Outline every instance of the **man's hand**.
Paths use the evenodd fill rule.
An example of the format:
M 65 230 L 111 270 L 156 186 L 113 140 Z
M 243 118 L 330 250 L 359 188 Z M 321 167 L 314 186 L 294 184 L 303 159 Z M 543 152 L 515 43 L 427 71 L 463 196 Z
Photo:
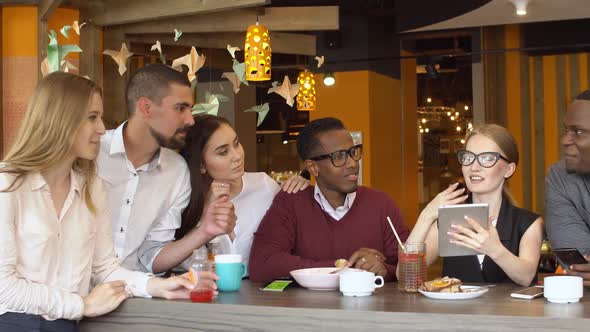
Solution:
M 230 184 L 225 182 L 214 180 L 213 180 L 210 186 L 209 190 L 205 204 L 208 205 L 212 202 L 222 197 L 229 197 L 230 193 Z
M 227 196 L 222 196 L 207 206 L 199 227 L 202 228 L 209 238 L 213 238 L 220 235 L 231 233 L 236 225 L 237 215 L 236 217 L 233 204 L 229 201 Z
M 385 277 L 387 273 L 387 269 L 385 263 L 386 257 L 379 251 L 374 249 L 366 248 L 359 248 L 349 259 L 349 266 L 353 267 L 367 271 L 372 272 L 383 277 Z

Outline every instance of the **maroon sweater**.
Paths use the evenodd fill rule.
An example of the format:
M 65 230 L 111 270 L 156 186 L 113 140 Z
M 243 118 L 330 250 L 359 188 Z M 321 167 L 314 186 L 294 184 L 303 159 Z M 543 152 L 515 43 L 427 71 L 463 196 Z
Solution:
M 347 259 L 357 250 L 363 247 L 375 249 L 386 255 L 387 281 L 394 280 L 398 254 L 398 248 L 396 240 L 386 218 L 390 217 L 403 242 L 408 237 L 409 231 L 403 221 L 399 210 L 389 196 L 385 193 L 364 187 L 359 187 L 352 206 L 346 215 L 341 220 L 336 220 L 323 211 L 314 197 L 314 188 L 310 187 L 303 191 L 295 194 L 288 194 L 282 191 L 278 193 L 255 234 L 249 261 L 249 272 L 251 280 L 258 282 L 266 282 L 282 277 L 287 277 L 292 270 L 314 267 L 333 267 L 336 259 L 343 258 Z

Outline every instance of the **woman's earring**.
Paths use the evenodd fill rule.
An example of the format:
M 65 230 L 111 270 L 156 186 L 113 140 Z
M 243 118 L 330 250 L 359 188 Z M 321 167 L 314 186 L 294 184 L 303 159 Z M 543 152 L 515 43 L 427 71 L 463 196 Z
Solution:
M 201 168 L 201 174 L 205 174 L 206 172 L 207 171 L 203 168 Z

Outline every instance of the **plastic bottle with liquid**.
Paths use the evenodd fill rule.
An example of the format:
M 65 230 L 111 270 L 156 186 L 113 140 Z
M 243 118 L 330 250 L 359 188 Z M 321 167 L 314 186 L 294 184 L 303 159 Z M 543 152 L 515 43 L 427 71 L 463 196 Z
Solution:
M 193 283 L 196 288 L 198 281 L 198 272 L 212 271 L 212 265 L 208 258 L 207 246 L 203 246 L 193 251 L 192 259 L 189 270 L 189 278 Z M 196 289 L 190 292 L 190 297 L 192 302 L 208 302 L 212 301 L 214 293 L 213 289 Z

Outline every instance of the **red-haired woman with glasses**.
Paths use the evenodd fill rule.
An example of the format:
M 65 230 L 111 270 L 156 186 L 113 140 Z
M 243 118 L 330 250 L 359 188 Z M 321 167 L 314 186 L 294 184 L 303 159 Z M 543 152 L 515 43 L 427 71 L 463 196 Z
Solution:
M 457 158 L 461 165 L 466 188 L 470 194 L 466 194 L 465 188 L 459 188 L 458 183 L 453 184 L 436 196 L 421 213 L 409 237 L 407 242 L 425 242 L 427 250 L 427 264 L 432 264 L 438 257 L 439 251 L 437 218 L 439 206 L 466 203 L 487 203 L 489 207 L 489 218 L 487 222 L 487 229 L 468 217 L 463 225 L 453 225 L 449 235 L 451 243 L 477 251 L 479 255 L 448 257 L 443 258 L 443 275 L 458 278 L 465 282 L 499 283 L 511 281 L 521 285 L 529 285 L 536 280 L 536 275 L 543 235 L 543 218 L 530 211 L 516 207 L 506 188 L 507 181 L 515 172 L 518 162 L 518 148 L 515 140 L 506 128 L 491 123 L 474 128 L 466 137 L 466 149 L 457 152 Z

